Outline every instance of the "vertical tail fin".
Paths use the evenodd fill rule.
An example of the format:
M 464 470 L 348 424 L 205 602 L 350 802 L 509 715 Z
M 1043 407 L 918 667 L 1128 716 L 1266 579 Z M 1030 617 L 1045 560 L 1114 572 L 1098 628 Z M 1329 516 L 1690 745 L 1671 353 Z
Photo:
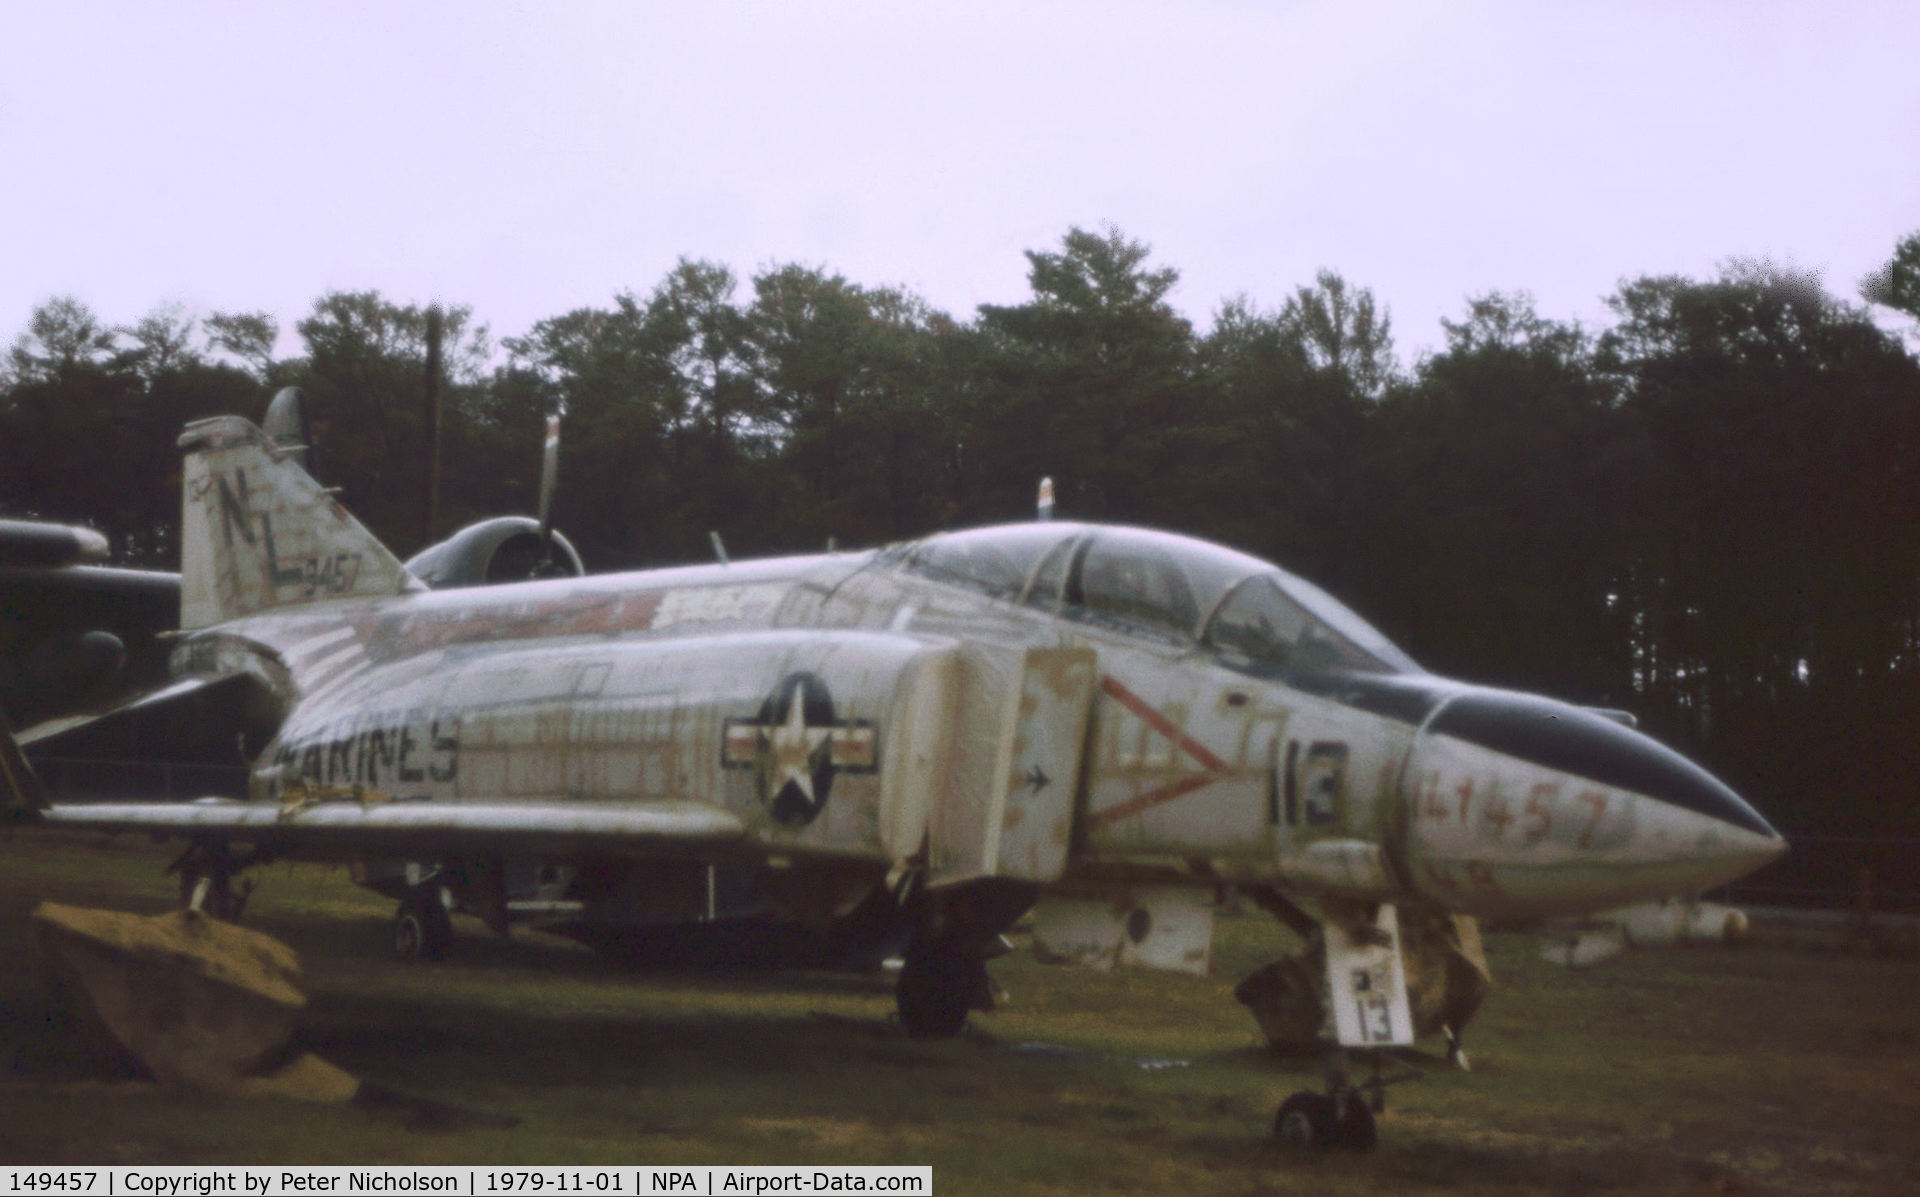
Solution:
M 315 482 L 290 455 L 244 418 L 226 416 L 189 423 L 178 442 L 185 453 L 182 536 L 181 628 L 193 629 L 268 610 L 342 598 L 391 595 L 422 588 L 395 556 Z

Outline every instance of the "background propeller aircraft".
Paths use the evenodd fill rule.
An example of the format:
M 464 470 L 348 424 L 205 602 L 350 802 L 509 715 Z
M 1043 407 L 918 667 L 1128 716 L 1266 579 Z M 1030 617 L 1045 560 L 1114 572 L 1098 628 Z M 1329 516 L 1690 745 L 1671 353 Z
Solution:
M 546 520 L 476 526 L 403 566 L 308 475 L 290 435 L 226 416 L 186 427 L 180 618 L 164 685 L 101 713 L 23 730 L 27 759 L 71 753 L 245 764 L 244 786 L 205 801 L 47 802 L 10 737 L 1 761 L 15 808 L 46 825 L 160 833 L 190 842 L 182 870 L 222 909 L 239 870 L 273 857 L 417 862 L 366 874 L 401 898 L 396 934 L 427 950 L 445 945 L 453 906 L 503 927 L 534 890 L 588 939 L 636 908 L 683 919 L 716 909 L 716 876 L 754 878 L 756 899 L 857 942 L 907 941 L 897 992 L 901 1021 L 912 1034 L 951 1034 L 992 998 L 984 964 L 1013 922 L 1031 911 L 1037 945 L 1064 959 L 1205 970 L 1214 903 L 1230 886 L 1320 938 L 1324 973 L 1307 998 L 1336 1032 L 1326 1091 L 1297 1094 L 1282 1106 L 1276 1129 L 1298 1142 L 1371 1142 L 1380 1088 L 1352 1085 L 1341 1048 L 1408 1044 L 1416 1033 L 1408 971 L 1473 949 L 1465 916 L 1530 919 L 1589 914 L 1720 885 L 1778 856 L 1786 844 L 1748 804 L 1698 766 L 1602 712 L 1434 677 L 1328 594 L 1267 561 L 1159 531 L 1050 521 L 946 533 L 885 549 L 485 586 L 497 549 L 526 533 L 546 542 Z
M 105 567 L 109 547 L 104 537 L 88 528 L 0 519 L 0 591 L 7 599 L 0 611 L 0 703 L 16 725 L 34 724 L 131 690 L 155 688 L 167 680 L 167 650 L 158 637 L 178 624 L 179 576 L 161 572 Z

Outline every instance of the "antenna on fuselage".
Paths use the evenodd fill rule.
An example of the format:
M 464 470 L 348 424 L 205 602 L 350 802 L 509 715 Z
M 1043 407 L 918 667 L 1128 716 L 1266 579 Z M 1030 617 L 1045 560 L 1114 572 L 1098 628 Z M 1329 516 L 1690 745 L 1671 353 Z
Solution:
M 1037 521 L 1047 521 L 1052 519 L 1054 511 L 1054 487 L 1052 478 L 1048 476 L 1042 478 L 1039 483 L 1037 501 Z
M 718 563 L 724 566 L 729 565 L 730 561 L 719 533 L 711 529 L 708 535 Z

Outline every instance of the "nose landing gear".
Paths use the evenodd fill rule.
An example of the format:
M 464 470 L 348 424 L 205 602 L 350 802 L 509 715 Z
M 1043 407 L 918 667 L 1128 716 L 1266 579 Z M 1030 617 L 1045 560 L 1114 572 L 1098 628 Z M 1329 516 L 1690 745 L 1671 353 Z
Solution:
M 1376 1116 L 1385 1110 L 1385 1088 L 1390 1084 L 1422 1075 L 1411 1068 L 1391 1077 L 1383 1073 L 1383 1049 L 1411 1045 L 1414 1037 L 1397 909 L 1390 904 L 1349 906 L 1328 902 L 1322 931 L 1325 959 L 1323 1008 L 1334 1042 L 1327 1055 L 1325 1092 L 1295 1092 L 1284 1101 L 1275 1115 L 1274 1135 L 1283 1142 L 1299 1148 L 1369 1150 L 1377 1145 Z M 1366 1049 L 1373 1062 L 1372 1077 L 1356 1085 L 1352 1080 L 1347 1048 Z
M 1377 1145 L 1377 1132 L 1373 1109 L 1356 1091 L 1347 1095 L 1344 1106 L 1325 1094 L 1307 1091 L 1293 1094 L 1282 1104 L 1276 1116 L 1274 1136 L 1290 1147 L 1319 1149 L 1336 1148 L 1360 1152 L 1371 1150 Z

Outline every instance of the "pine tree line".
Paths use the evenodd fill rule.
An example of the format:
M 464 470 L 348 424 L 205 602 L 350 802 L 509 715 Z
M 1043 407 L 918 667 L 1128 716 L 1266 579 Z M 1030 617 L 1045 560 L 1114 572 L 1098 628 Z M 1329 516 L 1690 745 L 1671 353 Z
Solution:
M 1039 476 L 1056 478 L 1062 516 L 1173 527 L 1270 557 L 1340 593 L 1433 671 L 1637 711 L 1648 728 L 1692 751 L 1791 829 L 1920 832 L 1920 363 L 1905 340 L 1804 273 L 1736 262 L 1713 278 L 1639 277 L 1620 284 L 1601 330 L 1543 318 L 1524 293 L 1473 297 L 1437 352 L 1402 365 L 1383 304 L 1329 271 L 1270 311 L 1230 299 L 1202 333 L 1167 301 L 1178 274 L 1119 232 L 1071 230 L 1056 249 L 1029 252 L 1030 298 L 956 319 L 901 289 L 860 285 L 822 268 L 776 265 L 743 279 L 723 264 L 685 259 L 651 289 L 552 317 L 496 344 L 470 307 L 447 311 L 442 535 L 472 518 L 533 508 L 542 421 L 563 411 L 566 443 L 555 518 L 596 571 L 702 559 L 715 529 L 736 555 L 880 543 L 935 529 L 1026 518 Z M 171 567 L 177 557 L 179 429 L 188 419 L 231 411 L 258 417 L 273 388 L 303 387 L 318 447 L 316 473 L 403 556 L 430 541 L 424 522 L 426 310 L 367 291 L 324 294 L 293 330 L 304 352 L 277 358 L 278 326 L 266 314 L 156 312 L 129 329 L 107 328 L 78 300 L 53 300 L 36 311 L 0 371 L 0 513 L 90 522 L 109 535 L 121 563 Z M 1920 321 L 1920 233 L 1862 283 L 1863 296 Z

